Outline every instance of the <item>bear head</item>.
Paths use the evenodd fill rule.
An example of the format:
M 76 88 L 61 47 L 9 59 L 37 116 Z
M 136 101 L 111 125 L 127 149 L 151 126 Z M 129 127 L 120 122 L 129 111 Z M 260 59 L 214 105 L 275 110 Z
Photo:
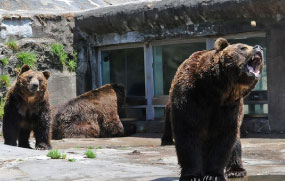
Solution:
M 32 70 L 28 65 L 23 65 L 19 74 L 17 78 L 16 85 L 19 90 L 20 88 L 21 94 L 25 97 L 32 97 L 42 95 L 46 92 L 47 88 L 47 81 L 50 76 L 50 72 L 46 71 L 41 72 Z
M 114 90 L 116 93 L 117 99 L 117 103 L 120 108 L 125 102 L 126 94 L 124 86 L 120 84 L 112 83 L 111 85 Z
M 261 74 L 263 67 L 263 51 L 262 47 L 258 45 L 252 46 L 240 43 L 230 45 L 227 40 L 222 38 L 218 38 L 215 42 L 214 48 L 216 52 L 216 62 L 219 62 L 221 74 L 222 77 L 232 84 L 236 92 L 240 96 L 236 96 L 238 97 L 247 95 L 255 86 Z

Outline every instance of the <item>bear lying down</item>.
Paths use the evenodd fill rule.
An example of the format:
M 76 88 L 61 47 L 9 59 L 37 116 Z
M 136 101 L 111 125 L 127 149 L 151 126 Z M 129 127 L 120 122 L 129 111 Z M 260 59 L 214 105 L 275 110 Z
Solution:
M 18 147 L 30 148 L 29 139 L 31 131 L 33 131 L 35 136 L 36 142 L 35 149 L 50 149 L 50 119 L 51 121 L 50 113 L 49 94 L 47 88 L 47 80 L 51 74 L 47 71 L 41 72 L 31 70 L 28 65 L 23 65 L 21 70 L 16 80 L 10 89 L 7 94 L 7 99 L 4 108 L 3 125 L 3 129 L 4 143 L 9 145 L 16 146 L 18 141 Z
M 135 131 L 135 127 L 131 125 L 124 130 L 124 128 L 120 120 L 118 112 L 119 112 L 123 105 L 125 100 L 125 91 L 123 86 L 116 84 L 108 84 L 99 88 L 85 93 L 77 97 L 58 107 L 54 110 L 53 123 L 53 139 L 72 138 L 108 137 L 117 136 L 122 136 L 134 133 Z
M 263 52 L 260 46 L 250 46 L 243 44 L 235 44 L 231 45 L 224 39 L 221 38 L 216 40 L 215 45 L 213 50 L 207 50 L 194 53 L 180 65 L 172 82 L 170 90 L 170 99 L 166 109 L 166 118 L 165 133 L 162 139 L 162 144 L 168 144 L 172 142 L 172 132 L 174 137 L 178 161 L 181 167 L 181 175 L 180 180 L 184 180 L 225 181 L 224 171 L 225 167 L 228 176 L 241 177 L 246 174 L 241 162 L 241 149 L 239 137 L 240 126 L 243 118 L 243 97 L 247 95 L 255 86 L 263 68 L 262 56 Z

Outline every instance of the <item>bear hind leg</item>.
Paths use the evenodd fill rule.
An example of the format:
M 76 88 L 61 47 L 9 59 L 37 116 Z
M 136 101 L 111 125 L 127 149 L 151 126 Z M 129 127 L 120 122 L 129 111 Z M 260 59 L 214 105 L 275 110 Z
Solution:
M 169 145 L 173 145 L 174 144 L 173 139 L 172 130 L 171 126 L 170 115 L 169 116 L 170 112 L 170 107 L 167 105 L 165 112 L 165 117 L 164 128 L 163 135 L 161 139 L 161 146 Z

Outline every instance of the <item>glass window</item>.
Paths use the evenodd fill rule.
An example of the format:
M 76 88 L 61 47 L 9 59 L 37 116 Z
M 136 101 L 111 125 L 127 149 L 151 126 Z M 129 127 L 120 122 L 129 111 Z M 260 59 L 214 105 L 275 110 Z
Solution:
M 128 49 L 110 50 L 106 51 L 102 51 L 101 55 L 102 69 L 102 84 L 111 83 L 119 83 L 124 85 L 126 90 L 127 96 L 145 96 L 145 89 L 144 66 L 144 48 L 130 48 Z
M 153 49 L 153 58 L 154 80 L 154 96 L 168 95 L 172 80 L 174 76 L 179 65 L 193 53 L 197 51 L 204 50 L 206 49 L 206 43 L 204 42 L 200 42 L 196 43 L 180 44 L 174 45 L 154 46 Z
M 227 40 L 232 44 L 237 43 L 243 43 L 251 46 L 258 45 L 262 46 L 263 47 L 264 59 L 264 68 L 259 81 L 256 86 L 252 93 L 245 99 L 249 101 L 250 102 L 252 103 L 248 104 L 247 105 L 247 101 L 245 101 L 244 112 L 245 114 L 252 115 L 259 115 L 268 114 L 268 104 L 264 103 L 265 102 L 267 101 L 267 81 L 266 52 L 266 38 L 264 37 L 253 37 L 251 38 L 243 38 L 231 39 Z M 259 103 L 262 102 L 264 102 L 263 103 Z

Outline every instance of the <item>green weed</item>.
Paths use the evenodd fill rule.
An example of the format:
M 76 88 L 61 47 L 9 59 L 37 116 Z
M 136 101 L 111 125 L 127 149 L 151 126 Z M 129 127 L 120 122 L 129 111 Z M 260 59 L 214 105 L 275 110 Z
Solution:
M 4 68 L 9 62 L 9 59 L 8 58 L 5 58 L 1 59 L 1 62 Z
M 69 60 L 67 64 L 68 70 L 71 72 L 75 72 L 76 70 L 77 64 L 78 63 L 73 60 Z
M 10 85 L 10 83 L 11 79 L 9 75 L 3 74 L 5 75 L 1 75 L 0 78 L 0 82 L 3 87 L 4 84 L 5 87 L 9 87 Z
M 88 149 L 85 153 L 86 157 L 89 158 L 93 158 L 91 159 L 96 158 L 96 154 L 90 149 Z
M 94 148 L 96 149 L 102 149 L 102 147 L 100 146 L 98 147 Z
M 21 65 L 25 64 L 32 68 L 36 67 L 35 66 L 36 61 L 37 63 L 37 55 L 35 53 L 29 52 L 21 52 L 17 54 L 17 57 L 21 64 Z
M 94 146 L 88 146 L 87 150 L 88 149 L 94 149 Z
M 58 150 L 54 149 L 50 151 L 49 151 L 47 155 L 49 157 L 52 159 L 65 159 L 66 158 L 66 154 L 61 154 Z
M 18 46 L 16 41 L 14 40 L 12 40 L 5 43 L 5 45 L 10 49 L 14 51 L 18 50 Z
M 73 158 L 72 158 L 67 160 L 70 162 L 75 162 L 77 160 Z
M 67 154 L 66 156 L 66 154 L 62 154 L 61 157 L 62 159 L 66 159 Z
M 68 56 L 69 55 L 65 52 L 64 47 L 62 44 L 54 43 L 52 43 L 51 46 L 51 53 L 53 56 L 57 56 L 59 59 L 62 65 L 64 66 L 66 65 L 66 61 Z
M 3 120 L 4 110 L 5 103 L 6 99 L 5 98 L 1 98 L 0 103 L 0 119 Z M 1 136 L 2 136 L 2 135 L 1 134 Z

